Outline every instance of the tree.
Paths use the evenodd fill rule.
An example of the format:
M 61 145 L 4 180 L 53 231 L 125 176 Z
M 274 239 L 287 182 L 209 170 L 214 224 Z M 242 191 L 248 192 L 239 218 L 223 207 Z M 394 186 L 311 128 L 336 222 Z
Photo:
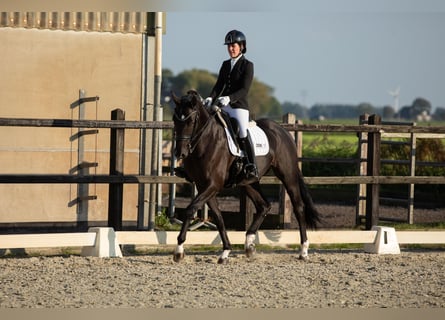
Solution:
M 281 105 L 283 114 L 290 113 L 295 114 L 298 119 L 307 119 L 309 116 L 309 112 L 308 108 L 298 103 L 286 102 L 285 102 Z
M 412 108 L 412 116 L 415 117 L 416 117 L 421 114 L 425 111 L 428 114 L 430 114 L 432 109 L 431 104 L 429 101 L 423 98 L 417 98 L 413 101 Z
M 330 116 L 330 111 L 328 105 L 322 104 L 316 104 L 312 106 L 309 112 L 310 119 L 320 119 L 321 117 L 325 118 Z
M 384 119 L 393 119 L 395 115 L 395 111 L 393 107 L 388 105 L 383 107 L 382 115 Z
M 412 119 L 411 108 L 411 106 L 404 106 L 400 109 L 399 113 L 399 117 L 402 119 L 408 120 Z
M 169 97 L 172 91 L 178 96 L 186 94 L 186 92 L 192 89 L 195 90 L 205 98 L 211 91 L 215 83 L 216 83 L 217 75 L 204 70 L 198 69 L 187 70 L 182 72 L 175 76 L 173 74 L 170 70 L 166 69 L 163 72 L 162 89 L 163 101 L 169 102 L 167 97 Z M 257 118 L 266 116 L 271 117 L 278 117 L 282 114 L 280 102 L 273 96 L 273 88 L 261 82 L 254 78 L 250 89 L 248 98 L 250 105 L 252 118 L 253 117 Z
M 267 116 L 271 116 L 272 117 L 281 115 L 281 106 L 277 99 L 273 95 L 273 88 L 261 82 L 254 78 L 249 93 L 248 98 L 250 106 L 250 114 L 256 118 Z
M 436 120 L 442 121 L 445 120 L 445 108 L 441 107 L 437 107 L 434 114 L 433 113 L 433 118 Z
M 423 98 L 416 98 L 413 102 L 411 106 L 404 106 L 400 111 L 400 117 L 404 119 L 411 120 L 416 120 L 417 116 L 422 114 L 422 113 L 426 112 L 426 114 L 430 114 L 431 110 L 431 103 L 427 100 Z
M 368 113 L 370 114 L 375 113 L 375 108 L 369 103 L 362 103 L 357 106 L 358 115 L 357 113 L 355 117 L 356 117 L 363 114 Z
M 173 72 L 169 69 L 163 69 L 162 72 L 161 94 L 161 101 L 169 101 L 168 97 L 170 96 L 173 85 L 172 80 L 174 76 Z
M 216 81 L 216 75 L 209 72 L 205 70 L 195 69 L 180 72 L 176 77 L 172 78 L 173 90 L 177 92 L 176 95 L 182 95 L 186 94 L 190 90 L 195 90 L 204 97 L 208 95 L 212 89 Z

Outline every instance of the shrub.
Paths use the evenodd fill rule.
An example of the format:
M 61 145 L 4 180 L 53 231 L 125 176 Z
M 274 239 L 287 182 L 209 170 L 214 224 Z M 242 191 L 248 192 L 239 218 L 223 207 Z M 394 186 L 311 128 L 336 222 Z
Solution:
M 357 159 L 357 145 L 345 140 L 341 140 L 333 139 L 326 134 L 321 137 L 315 138 L 307 145 L 303 147 L 303 157 L 310 158 L 331 159 Z M 314 162 L 308 162 L 303 164 L 303 174 L 306 176 L 352 176 L 358 174 L 357 165 L 349 163 L 347 164 L 341 163 L 316 161 Z

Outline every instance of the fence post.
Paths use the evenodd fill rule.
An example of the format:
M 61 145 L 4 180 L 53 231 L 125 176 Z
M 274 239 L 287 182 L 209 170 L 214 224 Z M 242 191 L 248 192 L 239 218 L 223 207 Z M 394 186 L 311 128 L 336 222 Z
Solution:
M 367 176 L 367 162 L 368 132 L 358 132 L 358 176 Z M 357 194 L 356 217 L 356 224 L 357 226 L 361 224 L 361 218 L 365 216 L 366 212 L 366 192 L 367 184 L 359 184 L 357 187 Z M 359 125 L 368 124 L 369 114 L 365 113 L 359 117 Z
M 410 148 L 410 169 L 409 169 L 411 178 L 416 176 L 416 145 L 417 141 L 416 140 L 417 136 L 416 134 L 412 132 L 410 136 L 411 143 Z M 407 221 L 410 225 L 414 223 L 414 194 L 415 184 L 409 184 L 409 199 L 408 208 Z M 412 125 L 415 126 L 415 124 Z
M 367 184 L 366 193 L 366 229 L 371 230 L 372 226 L 378 225 L 379 215 L 379 195 L 380 187 L 378 183 Z M 380 176 L 380 146 L 381 136 L 380 132 L 368 132 L 368 140 L 367 157 L 368 161 L 367 166 L 367 176 Z M 381 124 L 381 116 L 373 114 L 369 117 L 368 122 L 369 125 L 377 125 Z
M 112 227 L 115 231 L 122 230 L 123 193 L 123 182 L 118 183 L 110 183 L 109 186 L 108 219 L 108 227 Z M 110 129 L 110 162 L 109 175 L 123 175 L 124 163 L 124 129 Z M 125 114 L 123 110 L 119 109 L 116 109 L 111 112 L 111 120 L 125 120 Z

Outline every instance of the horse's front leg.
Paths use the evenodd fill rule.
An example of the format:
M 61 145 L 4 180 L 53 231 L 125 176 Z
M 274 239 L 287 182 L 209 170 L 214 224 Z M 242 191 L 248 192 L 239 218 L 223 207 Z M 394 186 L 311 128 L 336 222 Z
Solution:
M 259 183 L 253 183 L 255 184 L 245 186 L 247 194 L 253 202 L 255 206 L 257 214 L 251 225 L 249 227 L 246 233 L 245 248 L 245 253 L 248 258 L 253 258 L 256 252 L 255 244 L 256 234 L 262 223 L 269 212 L 271 208 L 271 204 L 267 201 L 260 188 Z
M 228 262 L 229 255 L 232 249 L 231 244 L 228 238 L 221 212 L 218 205 L 216 197 L 212 197 L 208 202 L 208 204 L 214 217 L 216 226 L 217 226 L 219 233 L 223 246 L 223 250 L 222 254 L 218 258 L 218 264 L 224 264 Z
M 182 225 L 181 230 L 177 238 L 177 245 L 175 249 L 173 258 L 175 262 L 180 262 L 185 257 L 183 245 L 186 240 L 186 235 L 195 214 L 208 200 L 216 195 L 216 191 L 210 188 L 208 188 L 205 192 L 199 193 L 192 201 L 186 209 L 185 214 L 185 218 Z
M 178 236 L 177 241 L 177 245 L 175 249 L 173 258 L 175 262 L 179 262 L 183 260 L 185 255 L 184 252 L 183 243 L 185 242 L 186 236 L 187 231 L 190 226 L 192 219 L 187 216 L 186 217 L 182 224 L 181 230 Z

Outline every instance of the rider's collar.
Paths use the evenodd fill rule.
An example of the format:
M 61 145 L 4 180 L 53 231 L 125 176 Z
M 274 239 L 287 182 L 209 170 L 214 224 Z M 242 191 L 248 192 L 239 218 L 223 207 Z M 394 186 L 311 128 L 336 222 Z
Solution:
M 231 61 L 231 70 L 232 70 L 234 66 L 243 55 L 244 54 L 242 54 L 238 55 L 236 58 L 232 58 Z

